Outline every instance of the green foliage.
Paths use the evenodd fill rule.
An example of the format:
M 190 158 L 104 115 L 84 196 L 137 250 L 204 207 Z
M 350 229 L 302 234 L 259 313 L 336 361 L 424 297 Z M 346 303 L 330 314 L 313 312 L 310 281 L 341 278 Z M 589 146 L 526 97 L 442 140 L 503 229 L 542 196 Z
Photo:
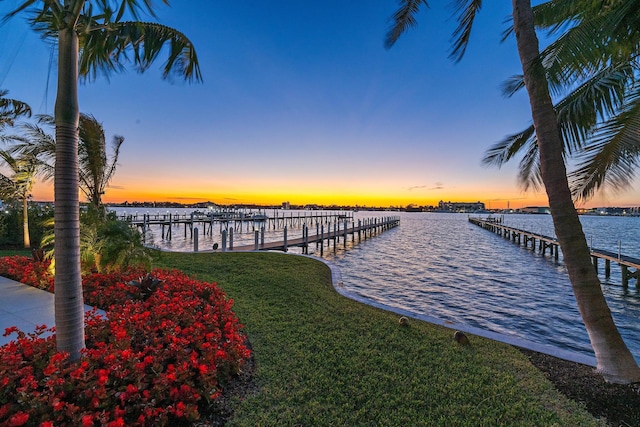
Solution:
M 100 271 L 104 268 L 110 270 L 132 266 L 143 266 L 148 269 L 151 265 L 151 258 L 150 251 L 143 245 L 140 233 L 126 222 L 118 220 L 114 212 L 105 213 L 103 209 L 95 210 L 91 204 L 88 210 L 81 215 L 81 257 L 86 267 L 90 268 L 94 267 Z
M 273 253 L 163 253 L 159 262 L 164 267 L 178 268 L 203 280 L 215 280 L 234 302 L 235 311 L 245 328 L 253 349 L 257 368 L 255 380 L 259 390 L 242 401 L 238 400 L 235 415 L 227 425 L 241 426 L 272 425 L 470 426 L 491 425 L 528 426 L 600 425 L 585 410 L 561 395 L 521 353 L 511 346 L 470 335 L 471 345 L 461 346 L 452 340 L 452 330 L 415 320 L 405 327 L 399 325 L 398 316 L 342 297 L 332 288 L 330 270 L 322 263 L 309 258 Z
M 16 120 L 21 117 L 27 117 L 31 116 L 31 109 L 29 105 L 21 101 L 13 99 L 7 97 L 9 91 L 0 89 L 0 130 L 6 126 L 13 126 Z M 2 140 L 4 136 L 0 135 L 0 140 Z
M 0 247 L 9 247 L 22 246 L 23 242 L 23 228 L 22 207 L 20 203 L 12 203 L 4 207 L 0 212 Z M 28 208 L 30 238 L 33 247 L 40 247 L 43 237 L 47 232 L 49 228 L 47 224 L 53 217 L 53 209 L 50 207 L 43 207 L 38 204 L 30 203 Z

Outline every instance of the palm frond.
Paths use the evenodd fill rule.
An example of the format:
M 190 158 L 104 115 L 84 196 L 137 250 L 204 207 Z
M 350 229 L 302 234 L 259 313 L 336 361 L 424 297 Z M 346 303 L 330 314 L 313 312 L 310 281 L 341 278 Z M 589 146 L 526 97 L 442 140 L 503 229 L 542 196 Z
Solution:
M 585 200 L 591 197 L 605 185 L 616 193 L 629 187 L 637 171 L 640 153 L 640 91 L 637 86 L 635 92 L 627 98 L 627 104 L 622 111 L 605 122 L 597 129 L 590 145 L 584 151 L 581 162 L 578 167 L 571 175 L 572 191 L 576 197 Z
M 565 156 L 577 154 L 588 145 L 600 120 L 616 115 L 625 101 L 625 92 L 633 75 L 633 69 L 626 65 L 615 67 L 607 67 L 596 73 L 561 100 L 554 106 L 559 124 L 563 137 L 563 149 Z M 519 181 L 525 186 L 523 180 L 533 178 L 531 186 L 537 189 L 540 183 L 532 157 L 537 151 L 537 139 L 533 125 L 524 130 L 508 137 L 496 144 L 487 151 L 483 160 L 484 165 L 494 165 L 499 167 L 516 156 L 519 151 L 528 150 L 520 164 Z
M 100 191 L 104 192 L 108 184 L 111 180 L 115 174 L 121 146 L 124 141 L 124 137 L 116 135 L 113 139 L 112 146 L 113 144 L 113 153 L 111 159 L 111 165 L 106 169 L 106 173 L 104 174 L 103 185 Z
M 80 138 L 78 158 L 81 175 L 87 175 L 84 185 L 100 187 L 100 181 L 106 168 L 107 162 L 106 145 L 104 131 L 102 124 L 96 120 L 93 116 L 81 113 L 79 127 L 79 140 Z
M 508 79 L 503 82 L 501 86 L 501 91 L 504 97 L 510 97 L 516 94 L 520 90 L 525 89 L 524 80 L 524 75 L 514 75 Z
M 493 145 L 485 154 L 481 162 L 486 166 L 495 166 L 500 167 L 511 159 L 524 148 L 532 145 L 536 146 L 535 131 L 534 126 L 532 125 L 526 129 L 518 133 L 508 136 L 501 141 Z
M 420 9 L 421 4 L 428 8 L 429 6 L 427 0 L 399 0 L 399 8 L 389 20 L 393 23 L 387 32 L 384 43 L 385 48 L 388 49 L 392 47 L 403 33 L 409 29 L 417 26 L 416 16 Z
M 530 144 L 527 151 L 519 163 L 518 181 L 524 191 L 528 191 L 531 189 L 534 191 L 538 191 L 545 187 L 542 180 L 540 166 L 540 158 L 537 144 Z
M 141 16 L 140 12 L 146 12 L 151 16 L 155 18 L 156 16 L 154 9 L 154 2 L 151 0 L 142 0 L 144 7 L 141 6 L 139 0 L 122 0 L 118 10 L 117 20 L 121 20 L 127 11 L 135 20 L 139 20 Z M 169 5 L 169 0 L 161 0 L 165 5 Z
M 458 25 L 453 34 L 453 45 L 451 51 L 450 56 L 455 62 L 459 62 L 464 55 L 470 38 L 472 27 L 476 16 L 479 12 L 482 6 L 482 0 L 455 0 L 456 6 L 455 5 Z
M 587 145 L 587 140 L 593 132 L 599 121 L 615 115 L 624 103 L 626 89 L 633 78 L 633 69 L 626 64 L 622 66 L 602 68 L 589 79 L 585 81 L 556 105 L 558 118 L 563 134 L 565 145 L 569 153 L 576 151 Z
M 32 189 L 37 169 L 37 162 L 36 158 L 30 155 L 13 156 L 8 150 L 0 150 L 0 157 L 1 163 L 5 164 L 12 172 L 12 177 L 2 175 L 2 196 L 17 199 L 23 199 L 28 196 Z
M 586 2 L 583 0 L 550 0 L 533 7 L 534 17 L 535 24 L 537 28 L 546 29 L 550 35 L 566 31 L 566 29 L 580 22 L 585 14 L 589 15 L 593 14 L 594 5 L 601 2 Z
M 81 55 L 79 72 L 83 77 L 94 79 L 100 70 L 106 74 L 111 71 L 121 71 L 124 67 L 124 63 L 132 63 L 138 72 L 145 72 L 163 51 L 167 51 L 167 59 L 163 66 L 162 76 L 166 79 L 172 76 L 177 76 L 189 81 L 201 81 L 202 77 L 196 52 L 192 43 L 183 33 L 161 24 L 145 22 L 113 22 L 96 26 L 84 34 L 81 41 Z
M 591 13 L 583 12 L 580 21 L 547 47 L 541 54 L 542 60 L 552 89 L 556 94 L 577 82 L 588 77 L 597 70 L 604 67 L 627 63 L 634 60 L 640 40 L 640 12 L 632 7 L 640 8 L 640 0 L 632 0 L 624 2 L 616 2 L 614 7 L 604 10 L 601 4 Z
M 0 128 L 6 125 L 11 126 L 15 125 L 15 120 L 23 116 L 30 117 L 32 113 L 30 106 L 24 102 L 6 97 L 9 91 L 5 90 L 0 90 Z

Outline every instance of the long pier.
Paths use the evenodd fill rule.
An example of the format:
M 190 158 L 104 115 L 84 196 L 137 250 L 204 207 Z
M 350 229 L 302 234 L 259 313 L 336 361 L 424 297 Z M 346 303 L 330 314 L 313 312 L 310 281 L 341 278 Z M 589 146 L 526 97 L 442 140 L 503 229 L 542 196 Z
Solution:
M 274 215 L 269 216 L 261 211 L 255 212 L 248 212 L 243 210 L 230 209 L 201 212 L 195 211 L 189 214 L 173 214 L 168 212 L 163 214 L 122 215 L 118 218 L 140 229 L 142 233 L 154 226 L 161 228 L 161 239 L 172 240 L 172 229 L 177 226 L 184 226 L 184 237 L 193 237 L 194 228 L 197 228 L 206 235 L 214 235 L 214 225 L 219 225 L 220 233 L 225 230 L 228 232 L 232 227 L 236 232 L 243 232 L 243 227 L 248 231 L 263 229 L 270 230 L 276 230 L 286 226 L 295 227 L 301 227 L 302 225 L 325 224 L 344 220 L 353 221 L 353 212 L 349 211 L 328 212 L 324 211 L 301 211 L 287 215 L 274 210 Z
M 401 219 L 398 216 L 366 219 L 359 219 L 356 226 L 355 220 L 351 222 L 351 227 L 347 220 L 324 224 L 316 223 L 316 233 L 309 235 L 309 227 L 304 223 L 302 227 L 302 236 L 288 240 L 288 226 L 283 227 L 283 240 L 268 242 L 264 242 L 264 228 L 255 231 L 255 240 L 253 245 L 245 245 L 234 248 L 232 238 L 234 229 L 230 229 L 230 235 L 231 240 L 228 247 L 226 243 L 227 235 L 224 229 L 222 236 L 222 251 L 248 251 L 275 250 L 286 251 L 291 247 L 301 247 L 303 253 L 308 254 L 309 245 L 314 244 L 319 248 L 322 257 L 324 249 L 324 241 L 328 248 L 333 240 L 334 250 L 341 238 L 346 249 L 349 235 L 351 240 L 354 244 L 357 236 L 358 243 L 363 239 L 371 238 L 375 235 L 399 225 Z
M 535 233 L 529 231 L 503 225 L 500 218 L 488 218 L 484 219 L 480 218 L 468 217 L 470 222 L 505 238 L 519 245 L 530 246 L 534 250 L 539 250 L 543 256 L 545 254 L 548 248 L 551 256 L 558 260 L 560 247 L 556 238 Z M 610 278 L 611 262 L 617 263 L 621 269 L 622 281 L 622 286 L 627 287 L 630 279 L 636 279 L 636 288 L 640 287 L 640 259 L 628 256 L 602 249 L 590 248 L 590 253 L 592 260 L 592 264 L 598 273 L 598 260 L 602 258 L 605 262 L 605 277 Z M 632 272 L 630 269 L 636 269 Z

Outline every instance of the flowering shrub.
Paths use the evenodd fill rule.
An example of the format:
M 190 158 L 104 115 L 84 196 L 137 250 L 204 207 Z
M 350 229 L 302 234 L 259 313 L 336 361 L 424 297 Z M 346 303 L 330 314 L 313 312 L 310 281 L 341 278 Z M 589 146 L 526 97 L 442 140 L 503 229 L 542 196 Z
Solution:
M 35 261 L 31 258 L 23 256 L 0 257 L 0 275 L 37 288 L 51 291 L 53 288 L 53 278 L 49 270 L 50 260 Z
M 0 425 L 16 426 L 27 425 L 53 426 L 58 425 L 94 426 L 165 425 L 187 424 L 197 420 L 221 394 L 221 386 L 240 370 L 250 354 L 236 316 L 231 309 L 233 304 L 216 285 L 195 280 L 177 271 L 155 270 L 152 274 L 165 284 L 145 300 L 127 282 L 141 276 L 139 271 L 86 276 L 84 280 L 85 295 L 89 304 L 99 301 L 108 314 L 106 319 L 93 312 L 86 314 L 87 347 L 79 362 L 68 363 L 68 355 L 55 352 L 55 334 L 43 339 L 43 332 L 56 332 L 43 326 L 28 336 L 14 328 L 8 328 L 5 334 L 17 333 L 18 338 L 0 348 Z

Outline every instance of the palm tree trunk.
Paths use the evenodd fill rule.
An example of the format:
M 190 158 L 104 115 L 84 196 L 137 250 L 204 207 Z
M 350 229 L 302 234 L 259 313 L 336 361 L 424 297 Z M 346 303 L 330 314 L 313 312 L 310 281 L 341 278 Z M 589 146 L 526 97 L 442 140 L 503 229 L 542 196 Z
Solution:
M 30 248 L 29 222 L 28 221 L 28 199 L 26 195 L 23 198 L 23 242 L 24 248 Z
M 539 59 L 539 45 L 535 30 L 530 0 L 512 0 L 514 26 L 518 49 L 524 74 L 525 85 L 529 95 L 531 110 L 539 147 L 541 174 L 546 190 L 555 230 L 563 255 L 579 310 L 588 333 L 597 359 L 597 369 L 607 381 L 618 383 L 640 382 L 640 369 L 619 333 L 602 292 L 600 281 L 592 264 L 588 245 L 578 216 L 574 206 L 568 183 L 562 151 L 562 139 L 549 91 L 545 74 Z
M 71 360 L 77 360 L 80 356 L 80 350 L 85 347 L 84 332 L 84 309 L 81 278 L 80 257 L 78 175 L 79 108 L 78 103 L 78 62 L 79 44 L 77 34 L 71 29 L 60 29 L 58 37 L 59 48 L 58 61 L 58 83 L 55 107 L 56 141 L 56 158 L 54 188 L 55 210 L 54 214 L 55 250 L 55 314 L 57 350 L 69 353 Z

